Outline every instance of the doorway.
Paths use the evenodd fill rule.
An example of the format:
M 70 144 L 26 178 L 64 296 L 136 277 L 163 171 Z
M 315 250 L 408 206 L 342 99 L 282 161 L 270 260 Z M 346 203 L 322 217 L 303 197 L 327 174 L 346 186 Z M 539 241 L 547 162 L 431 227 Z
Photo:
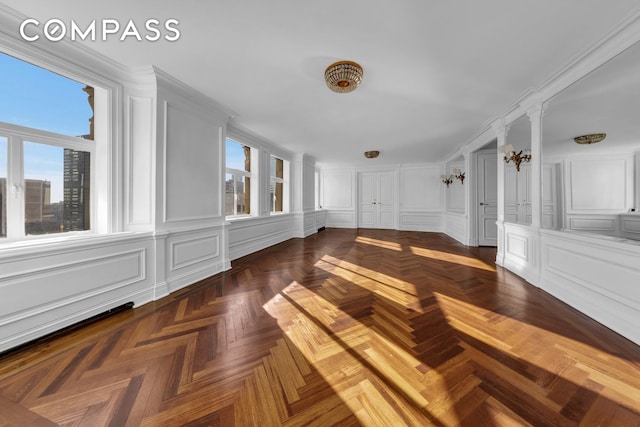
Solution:
M 358 227 L 365 228 L 396 229 L 395 195 L 397 194 L 396 183 L 396 172 L 359 172 L 358 189 L 359 187 L 358 204 L 359 209 L 358 216 Z
M 476 160 L 477 182 L 477 193 L 478 211 L 477 220 L 478 242 L 478 246 L 490 246 L 497 247 L 497 160 L 497 153 L 495 149 L 490 149 L 477 152 Z

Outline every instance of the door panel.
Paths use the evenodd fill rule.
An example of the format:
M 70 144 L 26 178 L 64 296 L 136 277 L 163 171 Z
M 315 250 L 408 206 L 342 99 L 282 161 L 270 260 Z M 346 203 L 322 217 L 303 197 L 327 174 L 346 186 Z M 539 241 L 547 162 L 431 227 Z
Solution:
M 359 174 L 359 221 L 358 226 L 362 228 L 379 228 L 392 229 L 396 228 L 395 190 L 396 182 L 395 174 L 392 172 L 364 172 Z
M 480 153 L 477 157 L 478 183 L 477 191 L 479 204 L 478 211 L 478 244 L 482 246 L 497 246 L 497 157 L 495 153 Z
M 360 174 L 359 179 L 359 222 L 358 220 L 359 227 L 367 228 L 371 228 L 375 227 L 374 200 L 376 190 L 374 180 L 374 176 L 370 174 Z

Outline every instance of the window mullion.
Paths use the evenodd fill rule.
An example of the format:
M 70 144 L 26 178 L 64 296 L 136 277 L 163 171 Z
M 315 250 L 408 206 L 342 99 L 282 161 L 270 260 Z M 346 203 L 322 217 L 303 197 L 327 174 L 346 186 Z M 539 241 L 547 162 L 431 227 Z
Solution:
M 8 151 L 7 156 L 8 160 L 7 171 L 7 237 L 9 240 L 22 239 L 25 235 L 24 220 L 25 210 L 24 156 L 23 143 L 22 138 L 14 135 L 8 135 Z

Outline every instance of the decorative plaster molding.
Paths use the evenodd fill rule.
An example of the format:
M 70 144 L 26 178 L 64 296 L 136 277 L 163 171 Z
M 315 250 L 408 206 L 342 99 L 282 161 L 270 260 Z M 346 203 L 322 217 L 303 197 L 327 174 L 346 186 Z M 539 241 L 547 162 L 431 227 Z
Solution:
M 526 112 L 527 115 L 532 122 L 537 119 L 541 119 L 544 114 L 544 108 L 543 103 L 538 102 L 528 108 Z

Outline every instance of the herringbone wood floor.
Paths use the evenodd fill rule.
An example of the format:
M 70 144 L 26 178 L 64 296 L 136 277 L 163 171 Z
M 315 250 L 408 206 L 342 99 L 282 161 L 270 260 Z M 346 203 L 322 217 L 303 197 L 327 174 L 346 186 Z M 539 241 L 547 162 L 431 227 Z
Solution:
M 591 425 L 640 426 L 640 349 L 494 264 L 495 249 L 464 247 L 442 234 L 373 230 L 327 230 L 304 240 L 295 239 L 233 262 L 233 270 L 200 282 L 154 303 L 119 314 L 0 359 L 0 425 L 29 426 L 242 426 L 359 425 L 382 426 L 462 425 L 479 426 L 516 425 L 554 426 Z

